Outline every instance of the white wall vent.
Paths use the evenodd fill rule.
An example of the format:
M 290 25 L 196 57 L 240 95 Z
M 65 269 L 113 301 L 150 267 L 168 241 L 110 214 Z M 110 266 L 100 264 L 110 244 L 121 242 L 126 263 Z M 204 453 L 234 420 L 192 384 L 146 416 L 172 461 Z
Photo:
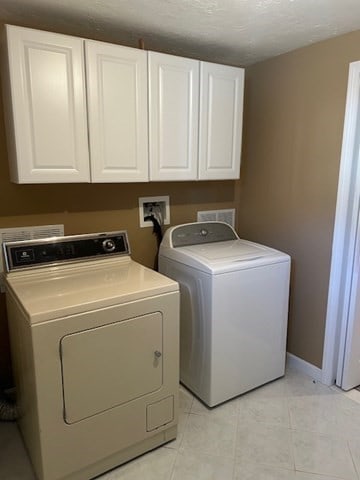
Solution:
M 3 278 L 4 266 L 2 245 L 4 241 L 5 242 L 28 240 L 50 237 L 59 236 L 64 236 L 64 225 L 48 225 L 44 226 L 38 226 L 22 227 L 8 228 L 0 229 L 0 246 L 1 250 L 0 255 L 0 292 L 4 293 Z
M 197 222 L 215 221 L 219 221 L 224 222 L 235 228 L 235 209 L 220 209 L 222 210 L 202 211 L 197 212 Z

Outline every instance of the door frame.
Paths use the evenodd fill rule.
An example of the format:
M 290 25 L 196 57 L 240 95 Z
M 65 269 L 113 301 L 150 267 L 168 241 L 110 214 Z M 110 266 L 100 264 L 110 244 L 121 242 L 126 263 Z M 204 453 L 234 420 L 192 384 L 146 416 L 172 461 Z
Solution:
M 322 383 L 330 385 L 341 382 L 341 377 L 345 351 L 345 347 L 349 315 L 351 284 L 353 267 L 359 204 L 360 200 L 360 177 L 358 173 L 360 166 L 359 154 L 360 136 L 360 61 L 350 63 L 349 71 L 343 136 L 335 217 L 329 285 L 322 369 Z

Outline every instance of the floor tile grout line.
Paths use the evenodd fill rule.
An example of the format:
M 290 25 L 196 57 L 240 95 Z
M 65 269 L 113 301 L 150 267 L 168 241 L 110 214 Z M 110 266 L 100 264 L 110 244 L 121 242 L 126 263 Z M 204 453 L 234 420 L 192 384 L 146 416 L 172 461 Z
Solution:
M 237 456 L 237 451 L 238 437 L 240 425 L 242 418 L 240 418 L 239 408 L 239 404 L 238 406 L 238 408 L 237 421 L 235 435 L 235 447 L 234 456 L 233 475 L 233 480 L 236 480 L 235 474 L 236 475 Z
M 288 414 L 288 417 L 290 430 L 291 446 L 290 445 L 293 466 L 296 473 L 296 464 L 295 453 L 294 436 L 292 426 L 290 411 L 290 407 L 289 402 L 287 397 L 286 400 Z
M 295 449 L 294 432 L 297 430 L 290 429 L 291 443 L 291 452 L 293 460 L 294 470 L 296 472 L 298 471 L 297 468 L 295 453 Z
M 350 440 L 348 440 L 346 441 L 347 445 L 350 455 L 354 469 L 355 473 L 356 473 L 357 477 L 358 480 L 360 479 L 360 472 L 359 472 L 354 459 L 353 453 L 350 446 Z
M 175 473 L 175 468 L 176 462 L 178 458 L 179 454 L 179 451 L 175 449 L 176 453 L 174 457 L 174 460 L 171 468 L 171 472 L 169 477 L 168 480 L 173 480 Z
M 331 480 L 356 480 L 354 479 L 346 479 L 342 476 L 340 477 L 336 475 L 333 474 L 329 477 L 329 475 L 327 474 L 310 472 L 310 471 L 302 469 L 297 469 L 296 468 L 295 473 L 302 473 L 307 475 L 311 475 L 315 479 L 319 480 L 323 480 L 324 478 L 331 478 Z

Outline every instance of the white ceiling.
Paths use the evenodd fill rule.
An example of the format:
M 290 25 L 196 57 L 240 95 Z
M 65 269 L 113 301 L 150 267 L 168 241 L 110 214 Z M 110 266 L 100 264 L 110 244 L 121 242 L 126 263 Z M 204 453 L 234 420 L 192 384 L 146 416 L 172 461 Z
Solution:
M 140 38 L 144 40 L 146 49 L 160 51 L 222 63 L 245 66 L 309 44 L 355 30 L 360 29 L 360 0 L 0 0 L 0 19 L 4 22 L 56 31 L 133 46 L 137 46 Z

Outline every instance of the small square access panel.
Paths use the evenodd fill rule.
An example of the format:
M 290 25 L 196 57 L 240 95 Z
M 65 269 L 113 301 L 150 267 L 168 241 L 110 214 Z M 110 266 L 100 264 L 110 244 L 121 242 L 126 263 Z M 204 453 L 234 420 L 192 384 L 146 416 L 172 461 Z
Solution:
M 173 421 L 174 417 L 174 396 L 169 396 L 155 403 L 151 404 L 147 406 L 147 431 L 152 431 L 156 429 Z

